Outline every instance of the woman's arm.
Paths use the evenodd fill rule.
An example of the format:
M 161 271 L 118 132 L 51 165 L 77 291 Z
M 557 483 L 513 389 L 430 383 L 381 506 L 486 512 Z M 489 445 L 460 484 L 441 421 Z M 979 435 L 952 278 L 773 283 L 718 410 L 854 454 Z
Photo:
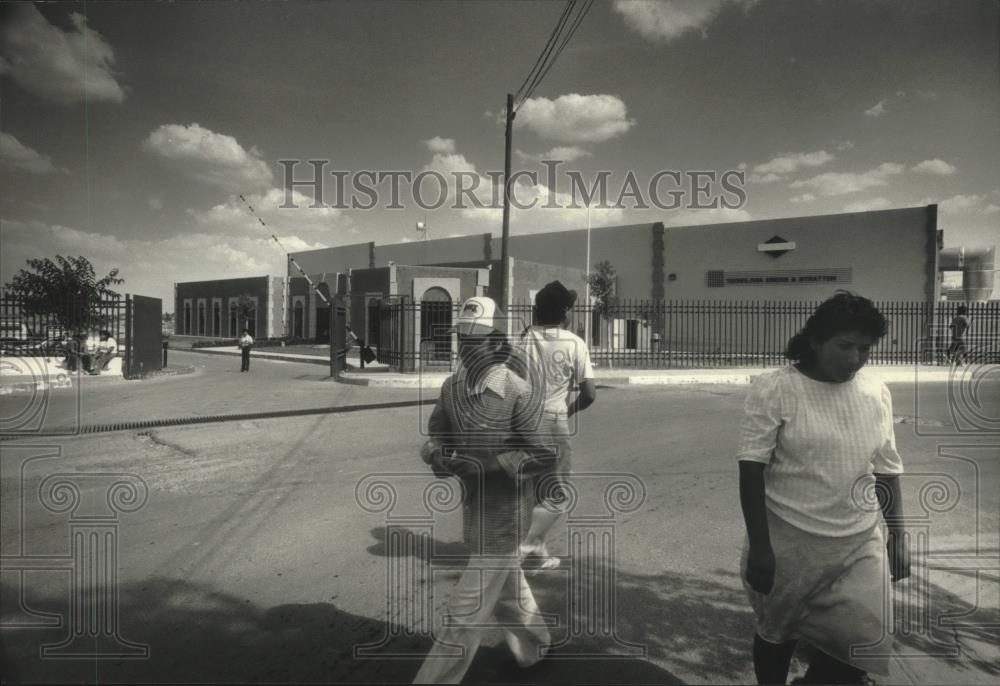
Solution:
M 892 474 L 876 474 L 876 495 L 886 524 L 888 535 L 887 547 L 892 581 L 908 578 L 910 574 L 910 561 L 909 548 L 903 522 L 902 498 L 898 475 Z
M 578 412 L 586 409 L 594 403 L 597 397 L 596 384 L 594 379 L 585 379 L 580 385 L 579 392 L 575 398 L 567 401 L 568 409 L 567 416 L 571 417 Z
M 740 476 L 740 499 L 749 541 L 749 553 L 745 573 L 747 581 L 754 590 L 766 594 L 770 592 L 774 584 L 775 560 L 770 541 L 765 502 L 764 471 L 766 464 L 747 460 L 739 462 Z

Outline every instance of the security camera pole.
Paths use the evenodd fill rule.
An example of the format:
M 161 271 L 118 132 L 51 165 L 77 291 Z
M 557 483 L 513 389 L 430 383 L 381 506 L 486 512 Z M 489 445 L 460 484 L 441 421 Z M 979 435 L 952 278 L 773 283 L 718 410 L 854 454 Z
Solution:
M 511 187 L 510 181 L 511 169 L 512 127 L 514 116 L 513 95 L 508 92 L 506 103 L 505 154 L 504 188 L 501 251 L 500 288 L 498 300 L 501 304 L 502 309 L 509 311 L 510 304 L 507 300 L 508 276 L 510 199 Z

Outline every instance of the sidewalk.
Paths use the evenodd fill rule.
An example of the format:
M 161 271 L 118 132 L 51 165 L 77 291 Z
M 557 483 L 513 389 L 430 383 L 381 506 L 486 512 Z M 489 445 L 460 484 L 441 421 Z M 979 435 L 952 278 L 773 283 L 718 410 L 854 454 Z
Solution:
M 775 367 L 739 367 L 720 369 L 613 369 L 595 368 L 597 383 L 621 386 L 712 384 L 747 385 L 757 376 Z M 337 377 L 336 381 L 353 385 L 384 388 L 418 389 L 438 389 L 451 372 L 445 371 L 432 371 L 409 373 L 392 372 L 387 365 L 370 365 L 361 370 L 356 349 L 351 349 L 347 358 L 350 369 Z M 961 377 L 961 371 L 942 366 L 905 364 L 901 365 L 872 365 L 865 368 L 887 383 L 944 382 Z M 307 363 L 329 366 L 329 359 L 301 354 L 252 351 L 251 358 Z M 240 352 L 236 346 L 212 348 L 194 348 L 190 352 L 220 355 L 238 356 Z

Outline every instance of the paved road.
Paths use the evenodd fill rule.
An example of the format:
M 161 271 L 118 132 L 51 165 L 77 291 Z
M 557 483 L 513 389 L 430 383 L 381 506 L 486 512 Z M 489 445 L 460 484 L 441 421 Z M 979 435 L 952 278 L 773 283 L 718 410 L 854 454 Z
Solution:
M 60 471 L 81 482 L 82 507 L 104 507 L 107 478 L 86 475 L 133 472 L 149 487 L 149 499 L 137 512 L 120 515 L 118 596 L 121 637 L 151 646 L 144 660 L 60 661 L 38 659 L 39 646 L 65 637 L 66 629 L 3 629 L 5 678 L 39 681 L 298 681 L 407 682 L 417 670 L 418 661 L 385 659 L 385 653 L 419 655 L 429 646 L 420 609 L 420 589 L 434 588 L 433 606 L 441 606 L 457 573 L 459 513 L 437 515 L 425 537 L 396 538 L 407 531 L 421 533 L 422 520 L 387 527 L 386 513 L 361 509 L 355 487 L 367 477 L 394 472 L 395 502 L 392 516 L 425 513 L 422 496 L 428 480 L 416 455 L 426 410 L 414 407 L 370 412 L 228 423 L 2 445 L 3 555 L 66 555 L 69 550 L 67 518 L 38 506 L 41 480 Z M 744 388 L 705 385 L 680 388 L 602 389 L 575 442 L 579 515 L 607 513 L 603 495 L 614 474 L 634 475 L 646 492 L 636 511 L 618 515 L 613 525 L 578 522 L 585 541 L 600 543 L 613 530 L 613 555 L 583 554 L 569 570 L 596 573 L 575 597 L 566 573 L 553 573 L 537 581 L 540 603 L 567 642 L 552 659 L 529 673 L 511 672 L 498 634 L 488 641 L 469 676 L 470 681 L 564 683 L 745 683 L 753 680 L 748 653 L 753 623 L 735 571 L 742 534 L 732 454 Z M 1000 676 L 997 659 L 999 486 L 996 444 L 975 433 L 956 436 L 945 384 L 914 389 L 911 384 L 893 386 L 899 443 L 909 471 L 905 486 L 907 512 L 932 514 L 927 520 L 933 569 L 920 572 L 927 597 L 896 592 L 907 607 L 927 603 L 936 628 L 917 626 L 903 642 L 904 652 L 942 657 L 895 660 L 891 683 L 994 683 Z M 251 376 L 214 370 L 214 358 L 198 359 L 218 383 L 217 395 L 184 393 L 182 383 L 157 382 L 158 402 L 132 395 L 132 404 L 162 411 L 161 403 L 215 414 L 226 399 L 238 410 L 249 396 L 304 403 L 344 392 L 374 398 L 373 389 L 342 388 L 316 379 L 316 390 L 279 382 L 291 372 L 257 366 Z M 32 610 L 66 613 L 66 574 L 48 571 L 26 573 L 27 603 Z M 3 573 L 2 621 L 35 621 L 17 609 L 17 574 Z M 613 587 L 614 633 L 576 621 L 599 616 L 601 589 Z M 403 602 L 387 607 L 388 579 L 405 578 L 409 569 L 417 575 Z M 980 390 L 980 416 L 1000 417 L 1000 394 L 993 382 Z M 353 647 L 383 639 L 375 660 L 354 657 Z M 437 571 L 427 579 L 420 545 L 433 545 Z M 560 528 L 556 551 L 566 552 L 566 528 Z M 614 658 L 635 649 L 645 657 L 624 661 Z M 417 547 L 398 551 L 398 540 L 415 542 Z M 374 511 L 379 491 L 374 489 L 367 506 Z

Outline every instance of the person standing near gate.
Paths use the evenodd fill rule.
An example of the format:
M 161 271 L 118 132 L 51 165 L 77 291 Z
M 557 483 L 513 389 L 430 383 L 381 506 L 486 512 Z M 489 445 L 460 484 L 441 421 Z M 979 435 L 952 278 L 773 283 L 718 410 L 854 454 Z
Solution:
M 250 352 L 254 342 L 254 340 L 250 334 L 249 330 L 244 328 L 238 341 L 238 345 L 241 351 L 241 372 L 248 372 L 250 364 Z
M 527 566 L 548 569 L 559 567 L 560 559 L 550 555 L 545 542 L 547 534 L 562 515 L 568 499 L 563 491 L 571 466 L 570 420 L 579 412 L 591 406 L 597 398 L 594 372 L 586 343 L 578 336 L 567 330 L 568 316 L 575 303 L 577 294 L 558 281 L 553 281 L 542 288 L 535 296 L 535 315 L 537 324 L 530 326 L 522 333 L 517 351 L 523 358 L 526 378 L 543 400 L 544 406 L 541 430 L 557 451 L 559 457 L 552 470 L 538 479 L 539 491 L 528 534 L 519 548 Z
M 877 645 L 886 634 L 883 601 L 889 591 L 888 583 L 910 576 L 909 554 L 902 523 L 902 502 L 898 476 L 903 470 L 894 435 L 891 394 L 883 381 L 862 371 L 872 345 L 885 335 L 888 322 L 869 299 L 841 291 L 820 305 L 787 345 L 786 355 L 794 364 L 755 378 L 746 400 L 738 453 L 740 495 L 747 535 L 741 559 L 741 577 L 757 619 L 752 661 L 758 684 L 784 684 L 795 645 L 800 639 L 816 650 L 802 684 L 862 684 L 868 671 L 888 674 L 888 651 L 881 649 L 862 654 L 852 648 Z
M 506 365 L 509 350 L 502 326 L 503 316 L 492 299 L 477 296 L 466 300 L 456 322 L 461 367 L 446 380 L 428 423 L 429 438 L 420 455 L 438 477 L 458 476 L 463 486 L 463 536 L 470 553 L 466 567 L 450 595 L 447 606 L 448 617 L 431 650 L 414 679 L 414 683 L 459 683 L 469 668 L 487 629 L 500 627 L 519 666 L 528 667 L 539 661 L 548 650 L 550 634 L 519 563 L 518 546 L 533 503 L 534 478 L 555 463 L 555 453 L 537 431 L 543 406 L 526 382 Z
M 966 355 L 965 340 L 965 334 L 970 325 L 968 315 L 968 308 L 964 305 L 959 305 L 956 310 L 956 314 L 949 326 L 951 333 L 951 343 L 948 350 L 948 360 L 953 364 L 964 364 Z

